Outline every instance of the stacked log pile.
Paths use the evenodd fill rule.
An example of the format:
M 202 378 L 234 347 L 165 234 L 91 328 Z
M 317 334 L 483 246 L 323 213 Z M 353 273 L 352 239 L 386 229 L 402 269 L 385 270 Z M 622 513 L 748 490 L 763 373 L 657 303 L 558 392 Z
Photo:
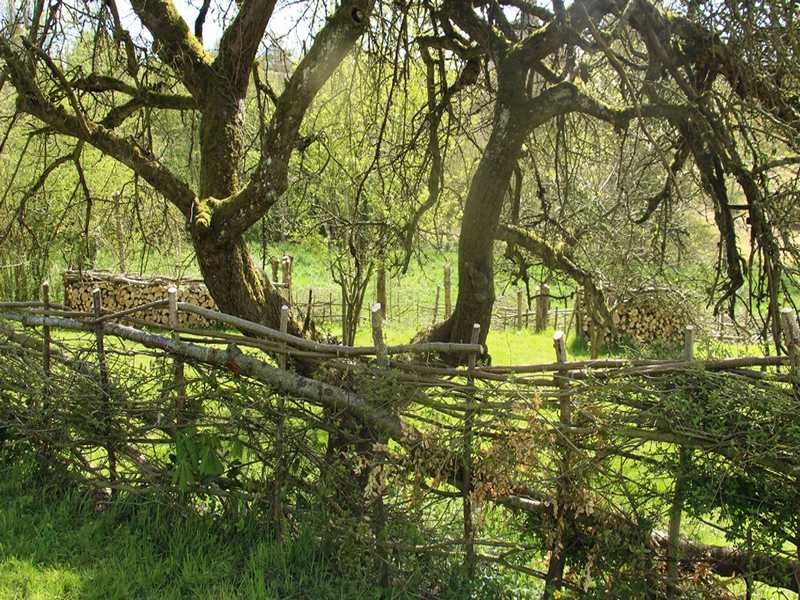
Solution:
M 675 291 L 664 288 L 647 288 L 628 293 L 622 298 L 613 299 L 613 294 L 607 294 L 613 303 L 611 313 L 614 329 L 612 336 L 618 339 L 628 338 L 642 344 L 647 344 L 658 341 L 672 342 L 681 340 L 686 327 L 692 323 L 691 314 L 687 300 Z M 583 330 L 585 335 L 591 338 L 592 319 L 583 311 Z
M 173 286 L 178 289 L 178 302 L 185 302 L 216 310 L 216 305 L 202 280 L 194 279 L 175 279 L 164 277 L 138 278 L 132 276 L 104 271 L 84 271 L 68 270 L 63 276 L 65 305 L 74 310 L 92 312 L 92 291 L 96 288 L 101 289 L 103 309 L 108 312 L 116 312 L 153 302 L 167 299 L 167 290 Z M 168 326 L 168 311 L 166 307 L 144 310 L 131 315 L 135 318 L 164 326 Z M 196 315 L 179 312 L 179 325 L 189 327 L 195 326 L 206 327 L 212 325 L 209 321 Z

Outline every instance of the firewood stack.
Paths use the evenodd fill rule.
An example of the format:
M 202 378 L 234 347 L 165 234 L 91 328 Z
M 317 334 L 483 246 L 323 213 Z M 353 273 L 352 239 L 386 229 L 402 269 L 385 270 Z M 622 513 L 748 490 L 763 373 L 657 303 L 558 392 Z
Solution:
M 117 312 L 159 300 L 166 300 L 169 287 L 175 286 L 178 291 L 178 302 L 185 302 L 216 310 L 216 305 L 203 282 L 196 279 L 182 279 L 178 280 L 164 277 L 140 278 L 104 271 L 84 271 L 68 270 L 63 276 L 65 304 L 72 310 L 92 312 L 92 291 L 98 287 L 102 292 L 102 303 L 104 311 Z M 164 326 L 168 326 L 168 311 L 165 306 L 163 309 L 149 309 L 135 313 L 132 317 Z M 180 325 L 188 327 L 208 327 L 214 325 L 200 316 L 179 311 L 178 315 Z
M 613 336 L 619 338 L 628 338 L 644 345 L 657 341 L 668 341 L 672 342 L 682 339 L 685 329 L 691 322 L 691 313 L 687 301 L 676 291 L 663 288 L 648 288 L 626 294 L 624 298 L 618 298 L 614 304 L 611 312 L 614 328 Z M 584 333 L 589 337 L 592 326 L 591 318 L 584 312 Z M 606 296 L 611 298 L 611 293 Z

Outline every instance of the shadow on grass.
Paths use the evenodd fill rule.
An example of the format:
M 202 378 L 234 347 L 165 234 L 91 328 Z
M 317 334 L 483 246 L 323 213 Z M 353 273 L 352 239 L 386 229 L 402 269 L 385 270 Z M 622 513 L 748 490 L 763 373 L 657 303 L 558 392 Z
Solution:
M 252 517 L 204 516 L 194 511 L 181 512 L 162 503 L 138 500 L 136 504 L 122 502 L 105 512 L 95 512 L 91 502 L 74 489 L 57 489 L 35 484 L 18 468 L 4 463 L 0 455 L 0 465 L 7 474 L 0 483 L 0 597 L 4 599 L 68 600 L 77 599 L 215 599 L 403 599 L 408 598 L 453 600 L 470 596 L 460 589 L 460 561 L 427 556 L 405 558 L 393 581 L 392 589 L 381 591 L 377 585 L 377 569 L 366 544 L 355 543 L 351 526 L 351 538 L 331 536 L 322 520 L 305 523 L 282 543 L 273 542 L 270 533 Z M 493 592 L 472 597 L 520 597 L 513 593 Z M 421 543 L 416 533 L 411 532 L 407 542 Z

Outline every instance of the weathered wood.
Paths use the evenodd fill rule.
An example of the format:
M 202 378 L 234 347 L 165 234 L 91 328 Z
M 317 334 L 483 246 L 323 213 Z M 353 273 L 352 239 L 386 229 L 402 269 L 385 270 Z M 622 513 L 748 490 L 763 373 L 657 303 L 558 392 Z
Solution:
M 435 301 L 434 305 L 433 312 L 432 324 L 436 325 L 438 318 L 439 302 L 440 292 L 440 288 L 438 285 L 436 289 Z
M 150 278 L 138 278 L 127 275 L 100 271 L 68 271 L 64 273 L 65 301 L 68 307 L 84 311 L 92 311 L 91 296 L 92 289 L 97 287 L 103 290 L 104 318 L 117 318 L 121 313 L 128 314 L 140 312 L 151 321 L 167 326 L 169 319 L 165 298 L 169 287 L 179 288 L 179 296 L 184 300 L 210 308 L 215 308 L 215 304 L 203 282 L 196 279 L 176 279 L 158 276 Z M 207 325 L 206 321 L 195 315 L 183 314 L 178 317 L 188 325 Z M 117 316 L 108 317 L 109 313 Z
M 1 317 L 20 321 L 31 326 L 42 326 L 46 324 L 52 327 L 90 332 L 100 328 L 104 335 L 111 335 L 138 343 L 148 348 L 158 349 L 183 358 L 228 369 L 235 368 L 240 375 L 251 377 L 280 392 L 301 398 L 320 406 L 325 406 L 337 411 L 346 410 L 357 414 L 369 425 L 383 432 L 408 449 L 424 443 L 420 432 L 406 424 L 396 415 L 381 407 L 375 406 L 353 392 L 271 366 L 261 360 L 244 354 L 231 343 L 226 350 L 202 346 L 159 336 L 125 325 L 110 323 L 92 324 L 73 319 L 38 316 L 25 316 L 6 313 Z
M 681 559 L 680 552 L 680 535 L 686 483 L 685 474 L 689 466 L 690 457 L 689 450 L 682 447 L 679 451 L 679 466 L 675 481 L 673 496 L 669 513 L 669 543 L 667 547 L 667 586 L 669 598 L 680 598 L 679 565 Z M 694 327 L 690 325 L 685 328 L 683 358 L 688 362 L 694 361 Z
M 103 418 L 105 422 L 106 436 L 110 433 L 111 423 L 110 388 L 104 342 L 104 325 L 99 320 L 102 315 L 102 291 L 96 287 L 92 292 L 92 300 L 95 319 L 94 327 L 101 393 L 103 397 L 103 407 L 104 411 Z M 117 478 L 117 462 L 115 448 L 109 442 L 106 447 L 109 475 L 109 481 L 113 484 Z M 111 494 L 115 494 L 114 489 Z
M 516 294 L 516 316 L 515 325 L 517 330 L 521 330 L 523 327 L 523 303 L 524 293 L 522 288 L 518 288 Z
M 536 299 L 535 308 L 535 328 L 536 332 L 544 331 L 547 327 L 548 315 L 550 308 L 550 291 L 549 286 L 545 284 L 541 284 Z
M 800 365 L 798 362 L 800 358 L 800 329 L 795 312 L 789 308 L 783 308 L 780 312 L 782 330 L 789 357 L 793 368 L 797 370 Z
M 690 326 L 686 326 L 684 334 L 684 351 L 683 356 L 684 360 L 689 362 L 694 360 L 694 337 L 695 331 L 694 326 L 688 325 Z
M 184 365 L 182 360 L 178 357 L 176 357 L 173 364 L 174 374 L 174 381 L 176 390 L 175 411 L 176 434 L 183 424 L 183 415 L 185 411 L 187 398 Z M 177 289 L 173 286 L 168 289 L 168 302 L 169 326 L 172 331 L 172 335 L 173 339 L 178 340 L 179 336 L 177 329 L 179 325 L 177 302 Z
M 373 343 L 375 347 L 378 364 L 385 366 L 388 362 L 382 327 L 383 319 L 383 315 L 380 303 L 374 303 L 371 308 L 371 322 Z
M 285 254 L 282 259 L 281 263 L 282 267 L 282 282 L 286 290 L 285 295 L 286 302 L 291 306 L 292 302 L 292 275 L 293 257 L 287 254 Z
M 46 325 L 42 328 L 42 335 L 43 339 L 42 348 L 42 361 L 44 381 L 43 382 L 43 405 L 46 410 L 49 401 L 50 391 L 51 367 L 51 334 L 50 327 Z M 43 282 L 41 290 L 43 307 L 46 315 L 48 314 L 50 308 L 49 287 L 49 282 Z
M 289 306 L 285 304 L 281 306 L 280 323 L 280 332 L 287 335 L 289 312 Z M 284 350 L 279 356 L 279 364 L 280 368 L 285 370 L 287 367 L 287 360 L 288 356 L 285 350 L 286 345 L 285 342 L 282 346 Z
M 447 262 L 444 267 L 444 279 L 443 283 L 444 287 L 444 318 L 446 319 L 450 317 L 452 313 L 452 302 L 451 265 Z
M 560 448 L 561 456 L 559 463 L 559 474 L 557 487 L 556 528 L 550 548 L 550 558 L 545 583 L 543 599 L 551 599 L 556 597 L 556 592 L 562 588 L 564 584 L 563 578 L 566 559 L 566 542 L 568 513 L 566 506 L 571 497 L 572 485 L 570 478 L 572 459 L 572 444 L 568 431 L 571 425 L 571 399 L 569 393 L 568 370 L 564 367 L 567 363 L 567 355 L 564 332 L 556 331 L 553 337 L 553 343 L 557 362 L 560 366 L 559 373 L 559 387 L 561 391 L 559 402 L 559 420 L 562 430 L 561 437 L 557 444 Z
M 474 539 L 474 529 L 472 509 L 473 473 L 472 454 L 474 418 L 476 405 L 474 390 L 467 396 L 467 409 L 464 416 L 463 433 L 463 468 L 464 472 L 462 490 L 465 567 L 467 575 L 470 579 L 474 578 L 476 562 Z M 477 355 L 473 353 L 468 356 L 468 382 L 470 386 L 474 385 L 473 373 L 475 368 Z M 473 344 L 477 344 L 480 337 L 480 323 L 474 323 L 470 339 Z
M 218 321 L 258 335 L 285 342 L 293 346 L 319 352 L 323 352 L 338 356 L 363 356 L 376 354 L 376 347 L 353 347 L 321 343 L 287 334 L 250 321 L 187 303 L 179 302 L 177 307 L 182 311 L 192 312 L 211 320 Z M 459 352 L 466 353 L 475 352 L 482 353 L 484 348 L 480 345 L 443 342 L 426 342 L 428 343 L 408 344 L 386 347 L 386 354 Z
M 273 522 L 276 538 L 281 539 L 283 535 L 284 519 L 283 509 L 285 480 L 288 471 L 286 461 L 284 442 L 285 418 L 285 394 L 278 394 L 277 407 L 278 416 L 276 426 L 275 444 L 277 459 L 277 464 L 274 489 L 274 495 L 272 507 L 273 513 Z M 289 315 L 289 306 L 285 304 L 281 306 L 280 322 L 279 324 L 281 333 L 287 334 Z M 282 351 L 279 355 L 279 368 L 284 371 L 287 369 L 288 354 Z M 283 344 L 284 350 L 287 345 Z
M 277 257 L 271 256 L 269 260 L 270 260 L 271 270 L 272 274 L 271 281 L 273 285 L 279 282 L 280 259 Z
M 387 306 L 387 297 L 386 274 L 385 266 L 382 261 L 378 266 L 376 278 L 376 302 L 381 305 L 384 318 L 388 317 L 387 316 L 385 311 Z

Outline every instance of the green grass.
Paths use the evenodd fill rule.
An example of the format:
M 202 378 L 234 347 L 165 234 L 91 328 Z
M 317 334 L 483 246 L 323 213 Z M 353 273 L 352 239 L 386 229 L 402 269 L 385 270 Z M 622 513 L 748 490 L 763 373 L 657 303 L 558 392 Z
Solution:
M 4 464 L 6 476 L 0 484 L 0 596 L 3 600 L 144 599 L 162 600 L 191 598 L 201 600 L 244 599 L 378 599 L 382 594 L 376 583 L 374 563 L 365 546 L 356 544 L 346 523 L 334 534 L 319 510 L 305 513 L 294 535 L 286 537 L 283 542 L 272 541 L 269 531 L 254 516 L 235 517 L 169 508 L 157 502 L 133 504 L 123 502 L 104 513 L 95 512 L 86 497 L 73 490 L 60 491 L 39 486 L 17 468 Z M 419 560 L 404 564 L 384 598 L 417 598 L 436 588 L 438 598 L 454 600 L 465 596 L 454 583 L 458 581 L 456 563 Z M 501 597 L 524 597 L 510 591 Z

